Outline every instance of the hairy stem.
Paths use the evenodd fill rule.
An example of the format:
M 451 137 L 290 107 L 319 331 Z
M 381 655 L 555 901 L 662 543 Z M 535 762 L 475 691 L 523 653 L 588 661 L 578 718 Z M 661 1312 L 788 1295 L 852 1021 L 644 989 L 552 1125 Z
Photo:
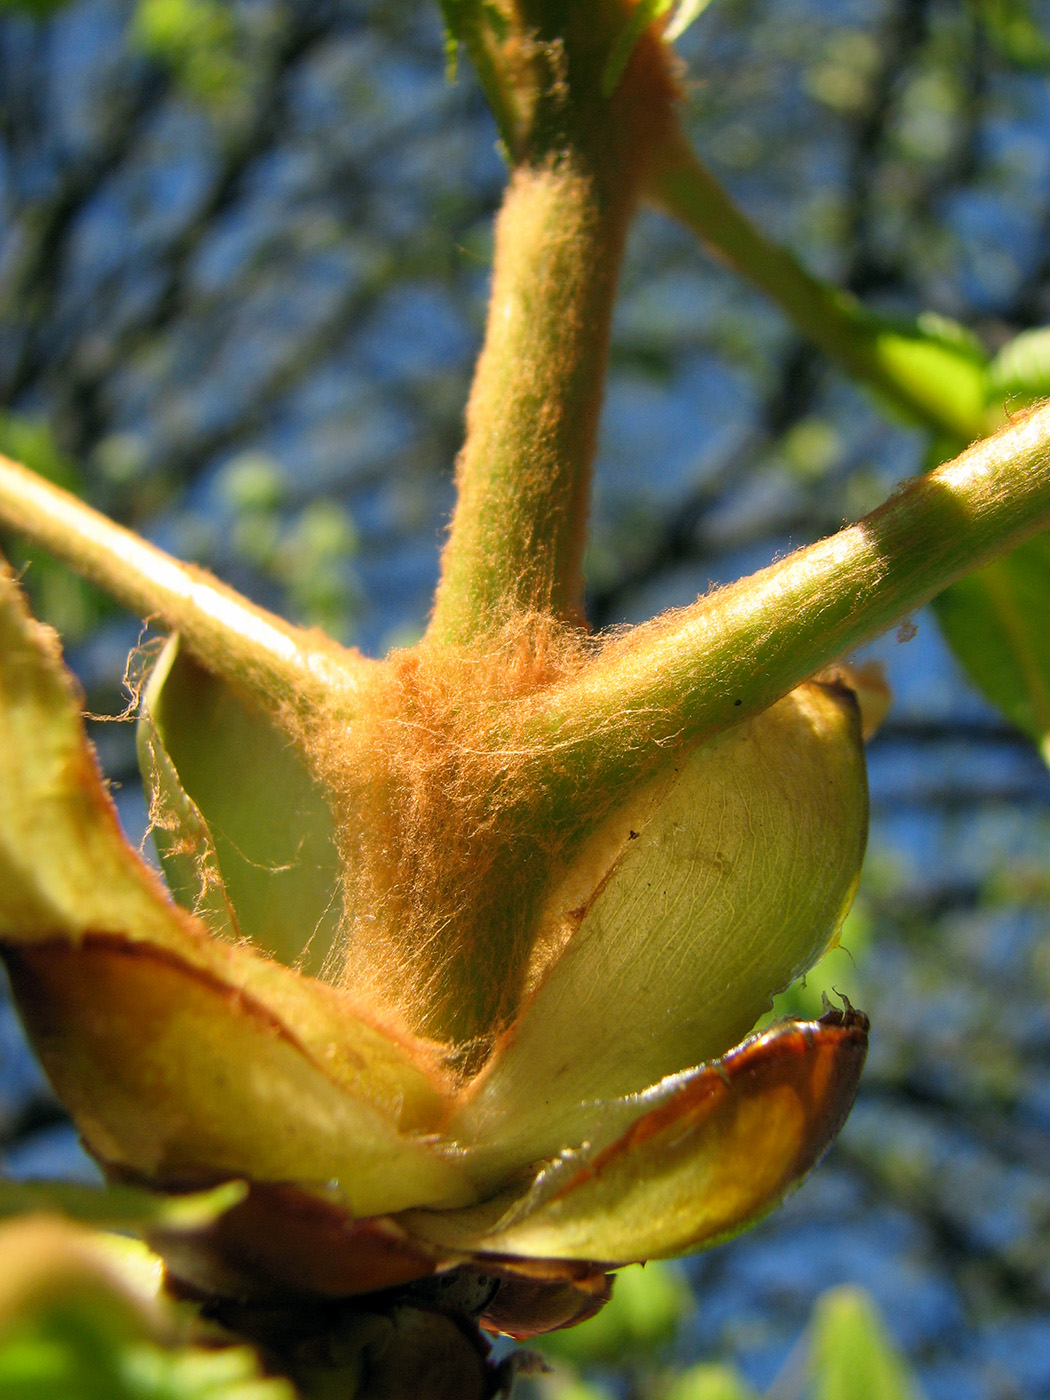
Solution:
M 520 49 L 529 56 L 521 83 L 533 91 L 515 165 L 497 225 L 494 271 L 486 334 L 468 406 L 466 440 L 457 465 L 457 500 L 427 642 L 439 645 L 465 645 L 494 632 L 513 614 L 540 613 L 575 624 L 582 621 L 582 567 L 591 471 L 608 356 L 610 326 L 623 246 L 652 148 L 664 140 L 675 97 L 664 48 L 656 35 L 641 36 L 617 89 L 606 96 L 601 81 L 609 18 L 597 13 L 579 33 L 542 35 L 542 16 L 530 18 Z
M 300 629 L 256 606 L 202 570 L 180 562 L 22 466 L 0 455 L 0 520 L 83 575 L 135 613 L 180 633 L 186 646 L 208 670 L 256 694 L 269 709 L 289 705 L 295 709 L 314 704 L 330 704 L 337 692 L 350 700 L 373 663 L 317 634 Z
M 594 665 L 539 704 L 524 729 L 547 753 L 563 778 L 555 786 L 578 790 L 580 783 L 626 786 L 655 764 L 664 748 L 698 741 L 768 707 L 798 683 L 868 641 L 963 576 L 1050 523 L 1050 407 L 1036 409 L 937 470 L 912 480 L 864 520 L 686 608 L 638 629 L 610 647 Z
M 582 562 L 590 472 L 606 365 L 611 311 L 626 223 L 622 208 L 608 206 L 594 177 L 572 160 L 556 168 L 520 168 L 512 178 L 498 224 L 495 269 L 487 333 L 467 412 L 467 439 L 457 469 L 458 497 L 430 634 L 442 642 L 463 643 L 505 620 L 511 611 L 540 611 L 579 621 L 582 605 Z

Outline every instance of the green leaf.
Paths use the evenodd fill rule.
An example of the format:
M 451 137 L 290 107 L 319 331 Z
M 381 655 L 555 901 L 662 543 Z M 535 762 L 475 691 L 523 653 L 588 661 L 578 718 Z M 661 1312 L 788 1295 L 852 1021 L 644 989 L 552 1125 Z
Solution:
M 1025 0 L 977 0 L 976 6 L 990 40 L 1003 58 L 1020 68 L 1043 70 L 1050 66 L 1050 41 L 1045 30 L 1045 20 L 1041 23 L 1033 17 L 1031 5 Z
M 1040 748 L 1045 759 L 1050 762 L 1050 535 L 1043 532 L 986 568 L 957 582 L 933 603 L 939 623 L 953 651 L 976 687 Z
M 51 1319 L 0 1344 L 0 1391 L 7 1400 L 286 1400 L 293 1400 L 294 1392 L 287 1382 L 262 1378 L 257 1359 L 245 1349 L 231 1354 L 193 1350 L 179 1354 L 146 1343 L 112 1345 L 72 1318 Z
M 810 1326 L 811 1336 L 810 1364 L 812 1379 L 812 1400 L 918 1400 L 921 1391 L 890 1341 L 874 1304 L 863 1291 L 848 1286 L 828 1292 L 818 1301 Z
M 226 101 L 243 87 L 250 74 L 242 53 L 234 7 L 217 0 L 138 0 L 130 31 L 132 41 L 151 57 L 167 65 L 189 95 L 205 101 Z
M 194 1315 L 162 1291 L 162 1260 L 139 1243 L 86 1228 L 49 1215 L 37 1214 L 0 1224 L 0 1394 L 7 1400 L 296 1400 L 290 1383 L 265 1377 L 258 1356 L 248 1346 L 218 1347 L 214 1337 L 206 1348 L 187 1344 Z M 352 1400 L 353 1390 L 340 1393 Z
M 46 479 L 72 492 L 80 492 L 83 488 L 82 475 L 73 461 L 59 448 L 51 428 L 46 420 L 0 410 L 0 452 L 17 460 Z
M 875 360 L 880 370 L 903 388 L 913 403 L 921 406 L 928 415 L 965 445 L 987 432 L 988 370 L 984 349 L 966 329 L 943 317 L 927 312 L 908 325 L 879 324 L 873 317 L 870 322 Z
M 247 1347 L 230 1347 L 219 1350 L 197 1348 L 169 1349 L 146 1344 L 128 1349 L 120 1359 L 119 1373 L 127 1388 L 127 1400 L 296 1400 L 296 1391 L 286 1379 L 265 1376 L 256 1353 Z M 344 1400 L 352 1400 L 352 1394 L 344 1388 Z
M 229 1182 L 210 1190 L 186 1195 L 170 1196 L 126 1186 L 110 1185 L 100 1188 L 60 1181 L 14 1181 L 0 1178 L 0 1218 L 29 1213 L 48 1212 L 87 1224 L 134 1231 L 163 1227 L 173 1229 L 200 1228 L 213 1221 L 244 1198 L 248 1187 L 241 1181 Z
M 1003 346 L 989 367 L 989 389 L 996 399 L 1008 404 L 1019 399 L 1025 402 L 1031 402 L 1050 394 L 1050 327 L 1042 327 L 1023 332 Z
M 6 1400 L 296 1400 L 296 1392 L 287 1380 L 265 1376 L 256 1354 L 245 1346 L 217 1350 L 192 1347 L 170 1349 L 145 1340 L 132 1341 L 113 1338 L 105 1327 L 62 1309 L 42 1309 L 40 1318 L 0 1341 L 0 1392 Z
M 728 1366 L 713 1364 L 699 1364 L 676 1376 L 662 1397 L 662 1400 L 758 1400 L 757 1394 L 736 1370 Z
M 551 1400 L 614 1400 L 613 1393 L 604 1387 L 598 1386 L 578 1378 L 574 1378 L 564 1382 L 557 1383 L 550 1392 Z
M 1050 536 L 1041 533 L 979 572 L 963 578 L 934 601 L 935 614 L 949 646 L 975 686 L 1038 746 L 1050 762 Z M 1018 409 L 1050 394 L 1050 326 L 1021 333 L 1001 349 L 988 368 L 988 401 Z M 941 443 L 930 453 L 934 461 L 947 453 Z

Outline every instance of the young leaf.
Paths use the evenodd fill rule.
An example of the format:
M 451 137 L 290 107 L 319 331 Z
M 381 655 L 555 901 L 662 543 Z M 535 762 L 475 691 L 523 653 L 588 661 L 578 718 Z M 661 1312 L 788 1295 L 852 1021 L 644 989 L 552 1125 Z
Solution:
M 858 1289 L 844 1287 L 829 1292 L 818 1302 L 811 1324 L 811 1348 L 812 1400 L 919 1400 L 920 1390 L 890 1341 L 876 1309 L 866 1294 Z
M 941 432 L 953 436 L 959 444 L 967 444 L 987 432 L 988 369 L 984 349 L 964 328 L 946 318 L 925 312 L 912 322 L 898 325 L 863 316 L 872 337 L 873 361 L 883 375 L 905 395 L 912 408 L 908 416 L 915 418 L 917 409 L 929 424 L 937 424 Z
M 675 1378 L 661 1400 L 757 1400 L 757 1394 L 736 1370 L 728 1366 L 702 1363 L 689 1369 Z
M 935 601 L 937 619 L 953 651 L 978 689 L 1039 746 L 1045 759 L 1050 759 L 1050 534 L 1039 534 L 1006 556 L 958 582 Z
M 1003 346 L 989 367 L 989 388 L 992 393 L 1009 407 L 1019 398 L 1026 403 L 1032 402 L 1050 393 L 1050 327 L 1039 327 L 1022 333 Z
M 20 1181 L 0 1179 L 0 1218 L 23 1214 L 49 1213 L 86 1224 L 136 1232 L 162 1227 L 173 1228 L 203 1227 L 243 1199 L 247 1189 L 243 1182 L 229 1182 L 207 1191 L 187 1195 L 169 1196 L 124 1185 L 110 1185 L 100 1188 L 64 1181 Z
M 1044 72 L 1050 65 L 1050 42 L 1045 29 L 1045 17 L 1039 21 L 1032 13 L 1033 8 L 1027 0 L 979 0 L 977 8 L 988 38 L 1001 56 L 1018 68 Z
M 981 571 L 959 581 L 935 600 L 934 607 L 943 635 L 975 686 L 1047 755 L 1047 737 L 1050 732 L 1050 554 L 1050 535 L 1038 534 Z M 987 369 L 989 401 L 1005 403 L 1007 410 L 1023 407 L 1050 393 L 1050 326 L 1021 333 L 1001 349 Z

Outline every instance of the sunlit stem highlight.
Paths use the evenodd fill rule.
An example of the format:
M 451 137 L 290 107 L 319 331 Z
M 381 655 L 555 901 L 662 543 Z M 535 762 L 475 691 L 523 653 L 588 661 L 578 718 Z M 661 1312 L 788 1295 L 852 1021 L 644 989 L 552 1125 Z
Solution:
M 638 628 L 606 649 L 597 662 L 563 687 L 535 701 L 518 739 L 550 748 L 562 776 L 555 786 L 576 789 L 581 782 L 626 786 L 677 746 L 696 742 L 768 707 L 804 679 L 870 640 L 967 573 L 1050 524 L 1050 404 L 1034 410 L 940 468 L 906 484 L 880 508 L 861 521 L 675 613 Z
M 181 562 L 98 513 L 68 493 L 7 458 L 0 455 L 0 522 L 60 559 L 139 616 L 182 635 L 184 644 L 210 671 L 256 694 L 268 708 L 331 705 L 337 695 L 348 704 L 374 664 L 314 632 L 305 631 L 258 607 L 202 569 Z

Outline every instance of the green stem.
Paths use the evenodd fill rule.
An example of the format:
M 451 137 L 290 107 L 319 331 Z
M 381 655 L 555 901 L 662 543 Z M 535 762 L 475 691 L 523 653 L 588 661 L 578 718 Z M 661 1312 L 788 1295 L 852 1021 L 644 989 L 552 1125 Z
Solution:
M 944 346 L 915 328 L 903 327 L 871 315 L 849 294 L 826 285 L 806 271 L 791 253 L 770 240 L 748 220 L 693 152 L 679 129 L 669 138 L 652 165 L 647 193 L 654 203 L 689 226 L 721 258 L 780 305 L 797 329 L 851 375 L 869 385 L 909 420 L 926 427 L 961 446 L 991 430 L 984 400 L 984 368 L 973 356 Z
M 457 499 L 427 642 L 460 647 L 495 632 L 513 615 L 539 613 L 574 624 L 582 622 L 582 565 L 591 472 L 607 362 L 612 310 L 626 235 L 652 153 L 672 126 L 675 91 L 665 47 L 654 32 L 640 35 L 616 88 L 607 94 L 602 83 L 610 47 L 631 12 L 620 0 L 594 0 L 591 4 L 521 0 L 505 76 L 518 101 L 515 165 L 497 225 L 493 282 L 485 339 L 468 405 L 466 442 L 457 465 Z
M 598 179 L 577 159 L 514 172 L 497 226 L 495 267 L 487 333 L 467 412 L 467 439 L 457 467 L 457 501 L 428 639 L 458 645 L 499 626 L 514 611 L 539 611 L 577 622 L 582 617 L 582 564 L 591 466 L 606 366 L 612 306 L 629 210 L 606 199 Z
M 199 568 L 181 563 L 22 466 L 0 455 L 0 520 L 105 590 L 131 611 L 179 632 L 186 646 L 208 670 L 256 694 L 269 707 L 330 704 L 336 692 L 349 699 L 359 689 L 373 663 L 314 632 L 304 631 L 256 606 Z
M 674 614 L 634 630 L 573 681 L 538 703 L 520 738 L 547 750 L 543 761 L 558 772 L 558 789 L 576 791 L 584 784 L 626 787 L 657 762 L 662 749 L 700 740 L 766 708 L 800 682 L 877 635 L 961 577 L 1050 524 L 1050 404 L 1033 411 L 939 469 L 911 481 L 866 519 Z

